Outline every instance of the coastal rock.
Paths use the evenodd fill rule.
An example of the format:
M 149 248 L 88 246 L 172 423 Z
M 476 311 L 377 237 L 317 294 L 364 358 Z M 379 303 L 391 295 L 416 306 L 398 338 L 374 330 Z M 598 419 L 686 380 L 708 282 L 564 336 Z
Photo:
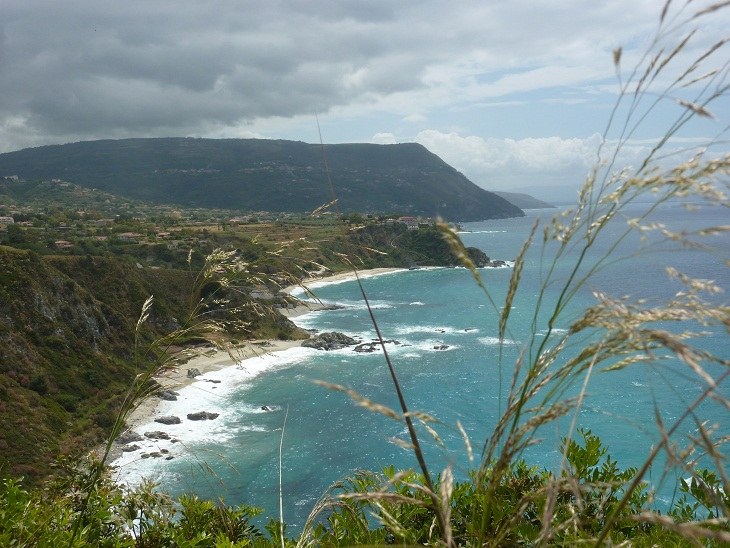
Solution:
M 159 417 L 154 419 L 154 423 L 155 422 L 167 425 L 175 424 L 179 424 L 181 423 L 181 419 L 179 417 L 175 416 L 162 416 L 164 417 Z
M 380 343 L 369 342 L 371 343 L 362 343 L 356 346 L 353 351 L 360 353 L 370 353 L 375 352 Z
M 219 415 L 219 413 L 215 413 L 204 411 L 193 413 L 187 414 L 187 418 L 194 421 L 207 420 L 212 420 L 216 419 Z
M 438 350 L 440 351 L 445 350 L 449 348 L 449 345 L 441 344 L 443 345 L 437 345 L 433 347 L 434 350 Z
M 131 452 L 136 451 L 140 449 L 140 446 L 136 444 L 128 444 L 130 445 L 125 445 L 121 447 L 122 452 Z
M 356 340 L 342 333 L 336 332 L 325 332 L 307 340 L 302 343 L 302 347 L 314 348 L 320 350 L 336 350 L 357 344 Z
M 179 394 L 175 391 L 168 389 L 164 389 L 159 392 L 158 395 L 159 398 L 166 401 L 176 401 Z
M 165 432 L 161 431 L 151 431 L 149 432 L 145 432 L 144 436 L 150 439 L 157 439 L 168 440 L 170 439 L 170 435 Z
M 201 375 L 201 372 L 196 368 L 191 368 L 187 370 L 187 377 L 190 378 L 194 378 L 197 376 Z
M 136 432 L 132 431 L 128 431 L 120 435 L 117 440 L 119 444 L 127 444 L 144 440 L 144 437 Z

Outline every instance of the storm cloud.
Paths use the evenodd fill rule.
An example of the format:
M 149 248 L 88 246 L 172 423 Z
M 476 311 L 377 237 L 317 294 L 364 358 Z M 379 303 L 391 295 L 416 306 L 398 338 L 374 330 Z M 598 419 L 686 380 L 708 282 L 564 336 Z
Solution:
M 536 149 L 567 148 L 543 139 L 567 140 L 572 164 L 582 164 L 585 151 L 570 139 L 589 140 L 600 127 L 593 121 L 580 123 L 581 113 L 607 112 L 607 98 L 615 97 L 616 87 L 611 51 L 622 44 L 626 61 L 637 60 L 656 27 L 659 8 L 654 0 L 618 0 L 601 4 L 579 0 L 556 3 L 521 0 L 506 2 L 465 1 L 456 3 L 443 1 L 395 2 L 391 0 L 219 0 L 208 2 L 184 0 L 4 0 L 0 13 L 0 152 L 36 145 L 87 139 L 139 136 L 277 137 L 311 140 L 314 114 L 323 115 L 326 141 L 389 140 L 468 144 L 472 136 L 484 143 L 501 145 L 494 150 L 510 152 L 508 140 L 515 139 L 524 149 L 534 137 Z M 570 122 L 558 114 L 560 105 L 589 105 Z M 520 162 L 514 146 L 507 161 Z M 728 21 L 726 16 L 715 23 L 720 30 Z M 479 161 L 471 157 L 464 166 Z M 484 153 L 484 146 L 470 148 Z

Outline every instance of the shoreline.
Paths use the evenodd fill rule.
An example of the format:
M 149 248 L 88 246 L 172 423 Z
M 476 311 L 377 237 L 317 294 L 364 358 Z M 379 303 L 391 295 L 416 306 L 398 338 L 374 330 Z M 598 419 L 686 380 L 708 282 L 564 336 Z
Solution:
M 250 363 L 264 356 L 276 354 L 300 346 L 305 339 L 293 340 L 264 339 L 247 341 L 233 349 L 231 353 L 211 347 L 205 348 L 185 363 L 154 378 L 164 390 L 178 391 L 190 387 L 196 383 L 215 382 L 205 378 L 206 374 L 215 373 L 229 368 L 246 369 L 246 362 Z M 142 435 L 141 428 L 151 424 L 157 418 L 164 416 L 162 410 L 165 400 L 157 396 L 153 395 L 143 399 L 128 414 L 122 434 L 114 442 L 107 461 L 112 468 L 117 468 L 126 454 L 122 448 L 129 443 L 124 440 L 124 435 L 132 432 Z M 298 290 L 312 289 L 333 283 L 343 283 L 356 279 L 355 272 L 349 271 L 326 276 L 306 278 L 300 284 L 286 287 L 280 291 L 291 295 Z M 291 308 L 281 308 L 278 312 L 290 319 L 316 311 L 331 309 L 328 305 L 318 302 L 307 300 Z M 402 268 L 378 268 L 358 271 L 357 275 L 362 279 L 407 270 Z M 197 369 L 200 373 L 194 377 L 188 377 L 189 369 Z M 159 424 L 157 430 L 164 430 L 165 424 Z M 196 412 L 201 410 L 191 408 L 188 412 Z M 121 462 L 122 467 L 129 462 Z M 162 456 L 153 452 L 153 456 Z
M 360 279 L 364 279 L 399 272 L 407 271 L 408 269 L 401 267 L 380 267 L 376 268 L 363 270 L 358 270 L 357 274 L 352 270 L 333 274 L 306 278 L 299 285 L 291 285 L 282 289 L 281 292 L 289 295 L 298 290 L 320 287 L 326 285 L 337 283 L 342 283 L 355 280 L 359 277 Z

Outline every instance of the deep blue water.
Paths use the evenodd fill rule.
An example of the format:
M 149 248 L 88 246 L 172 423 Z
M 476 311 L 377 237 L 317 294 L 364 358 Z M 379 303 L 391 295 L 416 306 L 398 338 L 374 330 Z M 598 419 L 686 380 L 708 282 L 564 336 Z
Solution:
M 312 383 L 318 379 L 347 386 L 376 402 L 397 409 L 397 400 L 382 354 L 357 354 L 349 350 L 322 352 L 298 349 L 273 368 L 227 392 L 220 406 L 228 412 L 221 419 L 225 434 L 188 444 L 185 457 L 164 463 L 163 487 L 176 493 L 193 492 L 232 504 L 244 502 L 265 508 L 265 516 L 278 516 L 278 454 L 282 426 L 287 415 L 283 446 L 284 519 L 296 530 L 328 486 L 358 469 L 380 470 L 390 464 L 405 468 L 417 466 L 413 455 L 388 441 L 394 437 L 406 438 L 404 425 L 354 405 L 347 396 Z M 434 415 L 440 422 L 434 426 L 447 448 L 439 447 L 423 428 L 419 430 L 431 468 L 436 474 L 451 462 L 462 478 L 469 468 L 464 442 L 455 425 L 460 420 L 470 436 L 476 457 L 495 423 L 510 383 L 513 363 L 530 339 L 533 315 L 547 268 L 549 253 L 541 254 L 541 228 L 534 249 L 529 253 L 511 315 L 509 340 L 500 353 L 497 339 L 498 314 L 466 269 L 420 269 L 364 279 L 363 283 L 385 338 L 399 341 L 388 345 L 410 407 Z M 669 425 L 704 388 L 687 367 L 667 359 L 654 366 L 636 365 L 615 373 L 593 372 L 577 425 L 597 432 L 622 466 L 639 465 L 658 438 L 653 418 L 655 406 Z M 695 277 L 712 279 L 727 287 L 730 241 L 726 235 L 708 240 L 715 249 L 710 252 L 687 249 L 676 251 L 630 238 L 610 258 L 630 257 L 594 274 L 578 291 L 557 322 L 553 341 L 557 339 L 584 308 L 595 302 L 591 292 L 599 290 L 613 296 L 631 295 L 659 301 L 673 295 L 681 286 L 667 278 L 663 268 L 669 263 Z M 313 313 L 296 320 L 303 327 L 324 331 L 337 330 L 370 341 L 375 335 L 355 282 L 348 282 L 316 288 L 319 299 L 342 305 L 340 310 Z M 531 211 L 528 217 L 466 224 L 461 235 L 465 244 L 483 249 L 492 258 L 514 260 L 537 214 L 549 219 L 555 211 Z M 689 228 L 730 223 L 727 211 L 711 207 L 693 213 L 675 205 L 666 205 L 657 213 L 656 220 Z M 538 431 L 542 442 L 525 453 L 527 461 L 553 469 L 559 464 L 559 441 L 567 430 L 567 419 Z M 480 269 L 480 274 L 498 308 L 503 302 L 512 268 Z M 547 286 L 537 321 L 537 341 L 546 334 L 548 311 L 554 306 L 562 284 L 554 282 Z M 589 264 L 617 242 L 626 225 L 622 219 L 612 224 L 587 257 Z M 697 344 L 725 358 L 730 356 L 728 332 L 715 328 Z M 699 415 L 719 425 L 719 433 L 730 434 L 726 411 L 713 403 L 701 406 Z M 555 279 L 566 279 L 577 254 L 569 253 L 556 265 Z M 660 486 L 659 500 L 666 503 L 671 493 L 671 480 Z M 682 435 L 693 430 L 692 422 L 679 428 Z M 569 353 L 586 342 L 583 337 L 572 344 Z M 651 476 L 658 479 L 663 471 L 658 463 Z M 645 251 L 637 257 L 632 252 L 643 245 Z M 725 294 L 711 298 L 727 303 Z M 260 413 L 262 404 L 275 411 Z M 719 391 L 730 394 L 726 385 Z

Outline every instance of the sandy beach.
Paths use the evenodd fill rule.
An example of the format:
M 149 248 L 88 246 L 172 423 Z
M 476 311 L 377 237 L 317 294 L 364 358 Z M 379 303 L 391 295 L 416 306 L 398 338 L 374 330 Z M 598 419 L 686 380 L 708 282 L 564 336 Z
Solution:
M 193 357 L 184 364 L 154 378 L 165 389 L 176 392 L 204 379 L 206 375 L 230 367 L 246 368 L 246 360 L 252 360 L 261 356 L 275 353 L 301 346 L 302 340 L 251 340 L 237 346 L 230 353 L 211 347 L 202 349 Z M 153 396 L 142 401 L 127 417 L 125 432 L 137 431 L 145 425 L 149 425 L 154 419 L 162 415 L 160 408 L 163 401 L 159 397 Z M 325 275 L 304 279 L 301 284 L 288 287 L 281 291 L 290 294 L 304 288 L 310 291 L 327 284 L 347 282 L 356 278 L 355 273 L 351 271 L 327 276 Z M 290 308 L 283 308 L 278 310 L 289 319 L 318 310 L 326 309 L 327 305 L 310 299 Z M 404 270 L 397 268 L 379 268 L 357 272 L 358 276 L 363 279 Z M 114 461 L 122 455 L 121 444 L 115 444 L 110 461 Z M 188 376 L 188 371 L 196 368 L 199 373 L 196 377 Z
M 298 285 L 292 285 L 283 289 L 282 292 L 290 294 L 298 289 L 305 288 L 311 290 L 326 284 L 339 283 L 354 280 L 358 277 L 362 279 L 408 270 L 404 268 L 387 267 L 364 270 L 357 271 L 357 277 L 354 271 L 350 271 L 333 274 L 324 274 L 320 276 L 313 276 L 305 279 Z

